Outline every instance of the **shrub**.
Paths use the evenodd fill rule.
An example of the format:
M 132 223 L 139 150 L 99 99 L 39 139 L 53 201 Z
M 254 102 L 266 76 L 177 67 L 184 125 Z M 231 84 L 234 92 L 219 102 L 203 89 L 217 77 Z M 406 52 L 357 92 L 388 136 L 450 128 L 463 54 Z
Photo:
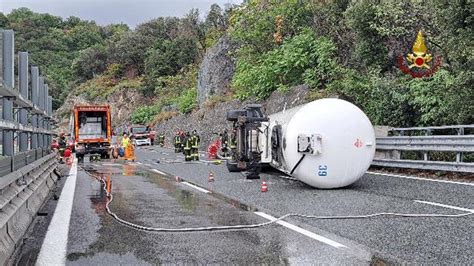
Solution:
M 236 72 L 233 79 L 232 84 L 236 91 L 236 97 L 240 99 L 245 99 L 254 96 L 259 99 L 263 99 L 277 89 L 286 91 L 289 87 L 305 83 L 309 85 L 313 88 L 321 88 L 327 83 L 331 82 L 339 70 L 334 54 L 336 49 L 332 41 L 324 37 L 317 38 L 311 30 L 307 29 L 300 34 L 291 39 L 287 40 L 278 48 L 264 54 L 253 62 L 245 58 L 240 58 L 237 62 Z
M 152 105 L 154 106 L 145 106 L 139 107 L 135 110 L 133 112 L 131 115 L 131 120 L 133 123 L 142 124 L 146 124 L 152 121 L 157 114 L 161 112 L 161 107 L 157 105 Z
M 179 109 L 181 113 L 188 113 L 192 111 L 193 109 L 197 107 L 197 90 L 194 86 L 194 88 L 188 90 L 182 95 L 177 99 L 177 104 Z

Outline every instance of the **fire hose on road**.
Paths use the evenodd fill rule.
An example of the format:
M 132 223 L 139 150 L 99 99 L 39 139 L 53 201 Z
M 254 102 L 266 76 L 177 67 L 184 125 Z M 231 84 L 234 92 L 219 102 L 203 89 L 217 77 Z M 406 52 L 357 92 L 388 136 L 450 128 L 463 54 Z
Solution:
M 153 227 L 140 225 L 124 220 L 111 210 L 110 205 L 113 201 L 113 195 L 110 188 L 110 179 L 108 182 L 103 178 L 95 177 L 103 184 L 103 188 L 106 192 L 107 199 L 106 207 L 107 213 L 113 217 L 119 223 L 134 229 L 143 231 L 154 232 L 189 232 L 212 231 L 219 231 L 240 230 L 257 228 L 267 226 L 278 222 L 290 217 L 298 217 L 310 219 L 328 220 L 345 219 L 365 219 L 379 217 L 390 217 L 419 218 L 455 218 L 468 216 L 473 214 L 473 212 L 468 212 L 456 214 L 437 214 L 433 213 L 421 214 L 384 212 L 362 215 L 352 215 L 330 216 L 306 215 L 305 214 L 293 213 L 286 214 L 270 221 L 266 222 L 252 224 L 238 225 L 220 226 L 198 227 L 172 228 Z

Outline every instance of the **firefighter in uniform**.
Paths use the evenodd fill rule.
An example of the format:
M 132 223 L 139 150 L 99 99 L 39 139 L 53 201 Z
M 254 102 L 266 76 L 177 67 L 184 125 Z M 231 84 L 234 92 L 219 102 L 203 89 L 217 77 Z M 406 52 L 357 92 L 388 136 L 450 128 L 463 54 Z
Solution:
M 181 150 L 182 139 L 179 131 L 178 131 L 175 136 L 174 141 L 175 153 L 179 153 Z
M 236 156 L 237 144 L 237 136 L 236 131 L 234 128 L 233 130 L 230 137 L 230 145 L 231 155 L 234 160 Z
M 228 134 L 227 129 L 225 129 L 221 135 L 221 151 L 223 155 L 223 157 L 227 157 L 229 153 L 229 149 Z
M 194 131 L 193 129 L 193 133 L 191 138 L 192 142 L 192 148 L 191 152 L 193 160 L 199 160 L 199 155 L 198 150 L 200 142 L 200 138 L 195 129 Z
M 191 161 L 192 159 L 192 139 L 188 132 L 185 136 L 184 141 L 184 151 L 185 161 Z

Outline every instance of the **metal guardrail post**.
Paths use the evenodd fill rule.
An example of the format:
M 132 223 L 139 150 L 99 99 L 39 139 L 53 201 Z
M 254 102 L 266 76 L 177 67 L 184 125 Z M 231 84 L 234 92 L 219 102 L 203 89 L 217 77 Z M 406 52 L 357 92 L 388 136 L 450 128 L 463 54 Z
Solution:
M 47 112 L 49 116 L 52 116 L 52 96 L 48 96 L 48 107 Z M 48 135 L 48 143 L 52 144 L 52 135 Z M 51 130 L 52 128 L 52 123 L 53 122 L 49 121 L 48 128 L 48 130 Z
M 429 159 L 429 155 L 428 151 L 424 151 L 423 154 L 423 159 L 424 161 L 428 161 Z M 425 135 L 427 136 L 431 135 L 432 131 L 428 129 L 427 131 L 426 129 Z
M 463 153 L 461 152 L 457 152 L 456 155 L 456 161 L 457 163 L 461 163 L 463 160 Z M 460 127 L 462 128 L 458 128 L 457 131 L 458 135 L 464 135 L 464 128 Z
M 34 105 L 38 105 L 39 84 L 39 68 L 35 66 L 31 67 L 31 72 L 32 92 L 32 101 Z M 38 133 L 33 133 L 32 136 L 31 149 L 37 149 L 39 146 Z M 31 118 L 32 126 L 34 127 L 38 127 L 38 115 L 34 114 L 33 114 Z
M 49 92 L 49 88 L 48 84 L 45 84 L 44 88 L 43 99 L 42 98 L 43 103 L 43 107 L 42 109 L 46 111 L 47 109 L 47 101 Z M 47 148 L 49 143 L 48 141 L 49 137 L 49 135 L 47 134 L 43 134 L 43 140 L 44 148 Z M 48 129 L 49 121 L 50 120 L 45 118 L 44 121 L 44 129 Z
M 19 87 L 21 96 L 28 100 L 28 83 L 29 79 L 28 62 L 28 52 L 19 52 L 18 56 L 19 58 L 18 70 L 19 80 Z M 19 136 L 19 149 L 21 153 L 28 150 L 28 132 L 21 132 Z M 19 120 L 20 124 L 24 125 L 28 125 L 27 116 L 28 111 L 25 108 L 21 108 L 19 112 Z
M 39 84 L 38 97 L 37 101 L 39 109 L 43 110 L 44 98 L 44 90 L 45 84 L 44 77 L 40 76 L 39 79 Z M 44 140 L 43 135 L 45 135 L 41 133 L 39 134 L 38 135 L 38 142 L 39 148 L 44 148 Z M 44 129 L 44 118 L 42 115 L 38 115 L 38 127 Z
M 14 34 L 12 30 L 5 30 L 2 32 L 3 38 L 3 80 L 6 88 L 12 90 L 14 87 Z M 2 132 L 3 136 L 2 139 L 2 154 L 5 156 L 14 156 L 14 150 L 13 145 L 14 141 L 13 136 L 13 130 L 4 129 Z M 12 100 L 7 97 L 3 97 L 2 114 L 3 120 L 13 121 L 13 104 Z

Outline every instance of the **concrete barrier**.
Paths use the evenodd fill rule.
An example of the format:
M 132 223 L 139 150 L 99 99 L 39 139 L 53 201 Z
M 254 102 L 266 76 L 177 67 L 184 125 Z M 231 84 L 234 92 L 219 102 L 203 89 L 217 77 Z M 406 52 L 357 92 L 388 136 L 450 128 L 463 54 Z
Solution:
M 11 256 L 17 248 L 33 220 L 37 212 L 44 202 L 52 189 L 54 188 L 57 178 L 53 172 L 57 165 L 56 154 L 50 154 L 11 173 L 5 176 L 0 178 L 0 265 L 7 264 Z

